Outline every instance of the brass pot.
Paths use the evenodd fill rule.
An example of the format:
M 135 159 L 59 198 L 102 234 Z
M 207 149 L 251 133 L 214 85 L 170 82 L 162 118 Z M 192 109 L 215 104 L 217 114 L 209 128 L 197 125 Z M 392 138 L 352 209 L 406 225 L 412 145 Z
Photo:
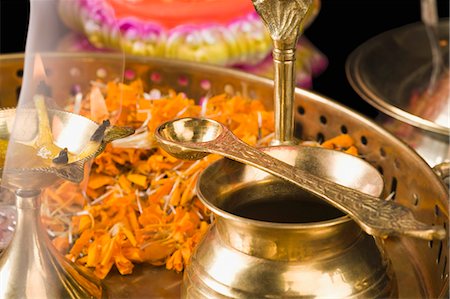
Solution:
M 197 187 L 198 194 L 205 205 L 213 211 L 216 221 L 193 255 L 183 277 L 182 298 L 290 298 L 313 297 L 391 298 L 397 296 L 397 285 L 389 260 L 379 241 L 364 233 L 358 225 L 339 211 L 293 185 L 254 168 L 228 159 L 222 159 L 208 167 L 200 176 Z M 323 164 L 322 160 L 304 161 L 304 151 L 315 151 L 312 147 L 277 146 L 263 149 L 268 153 L 286 162 L 350 187 L 362 190 L 372 178 L 352 171 L 354 180 L 343 179 L 344 174 L 350 170 Z M 379 196 L 384 188 L 380 186 L 379 190 L 371 190 L 372 195 Z M 330 154 L 337 153 L 330 150 Z

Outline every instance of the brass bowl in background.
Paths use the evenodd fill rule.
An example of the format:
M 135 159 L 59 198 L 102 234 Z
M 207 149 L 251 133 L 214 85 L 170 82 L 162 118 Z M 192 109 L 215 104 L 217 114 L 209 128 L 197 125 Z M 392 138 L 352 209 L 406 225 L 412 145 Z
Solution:
M 410 145 L 432 166 L 450 160 L 450 119 L 449 108 L 450 102 L 448 70 L 449 66 L 449 19 L 443 19 L 439 22 L 438 33 L 440 48 L 443 55 L 443 66 L 447 71 L 447 75 L 440 78 L 442 82 L 438 80 L 435 92 L 431 95 L 422 96 L 419 101 L 413 99 L 419 94 L 426 94 L 426 89 L 430 80 L 432 68 L 432 54 L 429 37 L 427 35 L 425 25 L 421 22 L 414 23 L 384 32 L 370 39 L 355 49 L 348 58 L 346 64 L 346 72 L 348 80 L 355 91 L 366 101 L 381 112 L 375 121 Z
M 396 194 L 392 199 L 412 210 L 416 218 L 430 224 L 442 225 L 448 230 L 448 207 L 449 196 L 446 188 L 425 161 L 407 145 L 364 116 L 320 95 L 300 89 L 295 89 L 295 115 L 297 136 L 305 140 L 323 140 L 344 133 L 349 134 L 356 142 L 362 156 L 382 173 L 385 183 L 383 196 L 387 197 L 392 191 Z M 124 63 L 121 55 L 84 53 L 66 54 L 42 54 L 43 62 L 47 70 L 47 83 L 51 89 L 55 98 L 67 98 L 74 88 L 87 90 L 91 80 L 99 79 L 108 80 L 124 77 L 126 82 L 140 77 L 143 81 L 145 90 L 158 89 L 164 93 L 169 89 L 185 93 L 192 98 L 199 99 L 203 97 L 221 93 L 238 94 L 251 98 L 258 98 L 265 102 L 268 108 L 273 107 L 273 81 L 233 70 L 211 66 L 171 60 L 163 60 L 140 57 L 127 57 Z M 441 298 L 448 297 L 448 277 L 449 271 L 448 238 L 441 241 L 426 241 L 405 237 L 384 240 L 384 248 L 391 261 L 396 276 L 400 298 Z M 181 275 L 159 268 L 141 265 L 137 267 L 132 275 L 126 276 L 111 274 L 105 281 L 112 297 L 150 297 L 179 298 Z M 23 54 L 13 54 L 0 56 L 0 103 L 3 107 L 16 105 L 17 94 L 22 83 Z M 60 76 L 68 77 L 64 84 L 56 85 Z

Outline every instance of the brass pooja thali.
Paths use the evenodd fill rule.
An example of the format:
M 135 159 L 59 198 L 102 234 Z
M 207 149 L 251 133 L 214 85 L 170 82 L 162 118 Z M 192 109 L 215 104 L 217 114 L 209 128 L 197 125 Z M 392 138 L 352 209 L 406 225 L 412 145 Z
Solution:
M 384 180 L 384 188 L 381 197 L 386 199 L 393 191 L 395 195 L 391 200 L 410 209 L 417 219 L 427 224 L 443 226 L 448 231 L 448 207 L 449 197 L 448 190 L 424 160 L 407 145 L 364 116 L 318 94 L 300 89 L 295 89 L 295 135 L 302 140 L 323 140 L 344 133 L 348 134 L 355 140 L 361 156 L 381 172 Z M 171 89 L 184 93 L 189 97 L 195 99 L 222 93 L 237 94 L 253 99 L 261 99 L 268 108 L 273 108 L 273 81 L 229 69 L 180 61 L 127 56 L 124 61 L 122 55 L 110 54 L 76 53 L 78 54 L 43 54 L 49 76 L 46 82 L 53 91 L 55 98 L 68 98 L 74 85 L 87 90 L 91 81 L 97 78 L 107 81 L 122 77 L 124 72 L 133 76 L 125 76 L 125 81 L 139 78 L 143 81 L 145 90 L 158 89 L 163 93 Z M 448 298 L 448 277 L 449 273 L 448 232 L 447 237 L 442 240 L 432 240 L 428 241 L 404 236 L 392 237 L 379 241 L 391 261 L 400 298 Z M 179 298 L 182 274 L 159 267 L 140 264 L 136 266 L 132 274 L 123 276 L 113 271 L 104 281 L 110 298 Z M 0 56 L 0 103 L 2 107 L 14 107 L 22 82 L 23 62 L 24 56 L 20 54 Z M 68 78 L 65 82 L 66 86 L 55 86 L 55 76 L 64 76 Z

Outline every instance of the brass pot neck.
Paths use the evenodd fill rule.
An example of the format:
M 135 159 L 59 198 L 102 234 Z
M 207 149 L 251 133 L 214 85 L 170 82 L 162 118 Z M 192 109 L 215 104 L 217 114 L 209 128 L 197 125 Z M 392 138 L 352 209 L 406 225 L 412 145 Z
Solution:
M 330 221 L 322 222 L 299 224 L 289 224 L 255 221 L 243 218 L 229 219 L 218 216 L 216 224 L 220 236 L 223 242 L 229 246 L 243 253 L 257 257 L 280 261 L 299 261 L 316 260 L 337 255 L 351 246 L 360 238 L 366 236 L 358 225 L 348 217 L 341 217 Z

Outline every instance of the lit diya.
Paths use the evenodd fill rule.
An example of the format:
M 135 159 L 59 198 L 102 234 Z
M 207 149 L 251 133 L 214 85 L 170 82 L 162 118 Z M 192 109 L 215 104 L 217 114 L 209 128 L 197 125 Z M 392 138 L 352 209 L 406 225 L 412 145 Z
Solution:
M 8 109 L 0 111 L 0 118 L 2 125 L 2 137 L 9 138 L 9 151 L 3 171 L 2 184 L 14 191 L 16 199 L 17 222 L 13 239 L 3 253 L 0 260 L 0 275 L 3 286 L 0 291 L 0 297 L 5 298 L 17 297 L 24 298 L 36 297 L 45 298 L 98 298 L 105 297 L 106 293 L 100 281 L 86 270 L 76 265 L 62 256 L 51 243 L 45 228 L 41 223 L 40 208 L 40 190 L 56 182 L 61 178 L 74 182 L 79 182 L 83 179 L 85 163 L 101 153 L 108 142 L 132 134 L 134 129 L 110 126 L 108 120 L 99 125 L 84 117 L 63 111 L 55 110 L 47 110 L 44 96 L 36 95 L 34 99 L 36 109 Z
M 17 132 L 8 147 L 12 147 L 8 154 L 4 171 L 5 176 L 3 180 L 8 179 L 8 184 L 20 186 L 25 185 L 30 187 L 30 176 L 23 177 L 19 174 L 25 173 L 29 175 L 33 173 L 38 177 L 45 174 L 55 175 L 73 182 L 80 182 L 83 178 L 84 164 L 102 152 L 108 142 L 128 136 L 134 133 L 133 128 L 111 126 L 109 120 L 104 120 L 101 126 L 88 119 L 84 120 L 84 117 L 66 112 L 53 110 L 47 111 L 44 96 L 34 96 L 36 109 L 9 109 L 1 111 L 3 123 L 1 135 L 9 138 L 14 121 Z M 37 127 L 31 127 L 27 122 L 37 118 Z M 42 179 L 36 178 L 38 181 L 37 185 L 42 186 Z M 52 127 L 49 121 L 49 115 L 52 119 Z M 32 136 L 33 132 L 37 132 L 36 136 Z M 3 138 L 5 144 L 7 140 Z M 23 179 L 28 183 L 22 182 Z

